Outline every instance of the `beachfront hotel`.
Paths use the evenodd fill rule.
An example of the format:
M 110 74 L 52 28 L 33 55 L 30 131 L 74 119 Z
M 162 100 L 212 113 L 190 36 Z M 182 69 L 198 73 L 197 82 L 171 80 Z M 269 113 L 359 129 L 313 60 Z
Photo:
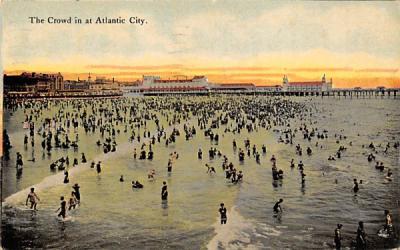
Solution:
M 24 72 L 19 75 L 10 75 L 4 74 L 4 92 L 6 93 L 15 91 L 16 92 L 26 92 L 30 93 L 37 92 L 52 92 L 59 91 L 64 89 L 64 79 L 60 72 L 56 74 L 52 74 L 31 72 Z

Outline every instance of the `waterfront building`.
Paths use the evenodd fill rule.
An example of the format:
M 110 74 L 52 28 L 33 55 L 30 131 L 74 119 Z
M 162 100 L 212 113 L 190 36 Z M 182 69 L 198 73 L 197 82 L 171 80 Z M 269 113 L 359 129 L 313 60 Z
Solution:
M 134 93 L 140 93 L 141 91 L 142 81 L 140 80 L 136 80 L 132 82 L 121 82 L 120 90 L 125 94 Z
M 119 84 L 114 78 L 110 79 L 100 76 L 96 76 L 95 82 L 91 80 L 90 72 L 88 78 L 89 87 L 89 91 L 93 93 L 107 93 L 116 92 L 120 91 Z
M 56 74 L 52 74 L 31 72 L 25 72 L 19 75 L 4 75 L 4 93 L 13 92 L 26 92 L 30 93 L 45 92 L 56 92 L 64 90 L 64 79 L 60 72 Z
M 174 79 L 162 79 L 158 76 L 143 76 L 143 80 L 140 89 L 141 91 L 160 92 L 178 92 L 193 91 L 208 90 L 210 87 L 208 80 L 205 76 L 194 76 L 193 78 L 189 78 L 185 76 L 178 76 Z
M 282 90 L 285 91 L 289 91 L 310 92 L 315 92 L 328 91 L 332 90 L 332 79 L 329 81 L 326 80 L 325 73 L 320 81 L 314 81 L 294 82 L 289 82 L 288 78 L 286 75 L 283 77 L 283 81 Z
M 64 90 L 67 91 L 85 91 L 89 90 L 89 83 L 88 81 L 72 80 L 66 80 L 64 83 Z

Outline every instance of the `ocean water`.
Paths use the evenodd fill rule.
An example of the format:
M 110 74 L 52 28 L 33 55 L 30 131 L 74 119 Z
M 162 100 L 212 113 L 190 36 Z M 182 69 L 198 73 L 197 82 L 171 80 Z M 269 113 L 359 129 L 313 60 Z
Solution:
M 293 129 L 305 124 L 321 132 L 326 129 L 329 138 L 320 140 L 314 138 L 310 141 L 303 139 L 302 131 L 298 130 L 292 145 L 277 142 L 286 126 L 277 125 L 268 130 L 261 127 L 250 133 L 244 128 L 240 133 L 225 132 L 226 128 L 235 127 L 234 119 L 212 131 L 219 134 L 218 145 L 205 136 L 192 112 L 187 119 L 183 118 L 182 104 L 203 102 L 215 105 L 243 102 L 244 107 L 251 106 L 256 109 L 256 104 L 268 101 L 269 97 L 210 98 L 206 97 L 163 97 L 153 98 L 136 97 L 123 100 L 121 105 L 135 108 L 138 117 L 147 113 L 157 115 L 169 135 L 174 126 L 182 132 L 175 142 L 166 147 L 164 139 L 154 145 L 154 160 L 134 160 L 133 151 L 136 147 L 139 156 L 144 131 L 150 131 L 153 135 L 156 128 L 154 121 L 148 119 L 146 129 L 140 128 L 141 142 L 129 142 L 130 130 L 124 134 L 124 123 L 113 121 L 114 127 L 121 130 L 116 135 L 117 151 L 104 154 L 101 147 L 96 146 L 96 141 L 101 138 L 98 132 L 86 134 L 81 126 L 77 131 L 69 130 L 69 138 L 74 141 L 75 133 L 79 134 L 79 149 L 53 149 L 50 156 L 43 152 L 40 144 L 42 139 L 39 134 L 35 134 L 35 147 L 24 148 L 23 139 L 26 132 L 22 127 L 25 116 L 32 109 L 5 110 L 4 119 L 13 147 L 10 151 L 10 161 L 3 161 L 2 204 L 2 247 L 8 249 L 22 248 L 69 249 L 250 249 L 328 249 L 332 248 L 334 230 L 337 223 L 343 224 L 343 246 L 350 246 L 355 237 L 358 220 L 364 220 L 370 249 L 383 249 L 396 246 L 397 242 L 386 242 L 375 235 L 384 223 L 383 209 L 392 210 L 395 227 L 399 228 L 399 148 L 395 149 L 393 143 L 399 141 L 400 129 L 399 99 L 380 99 L 294 98 L 289 99 L 304 108 L 301 115 L 287 121 Z M 81 185 L 81 205 L 70 213 L 66 221 L 57 220 L 55 211 L 59 206 L 59 198 L 62 194 L 68 199 L 74 183 Z M 217 147 L 244 175 L 243 183 L 233 184 L 225 179 L 221 157 L 210 160 L 208 154 L 209 147 Z M 240 148 L 244 148 L 243 140 L 248 139 L 261 151 L 261 144 L 267 145 L 267 154 L 261 154 L 260 165 L 251 157 L 246 157 L 242 164 L 231 144 L 234 138 Z M 72 103 L 52 102 L 35 123 L 37 129 L 42 119 L 69 112 L 77 112 Z M 63 185 L 63 171 L 49 171 L 50 163 L 67 154 L 70 161 L 70 183 Z M 375 169 L 374 162 L 367 162 L 367 155 L 373 151 L 367 147 L 372 141 L 376 146 L 376 158 L 392 170 L 394 176 L 391 182 L 385 179 L 387 170 L 381 172 Z M 34 187 L 41 200 L 35 213 L 27 209 L 24 203 L 30 187 Z M 88 113 L 92 113 L 90 105 L 114 111 L 116 100 L 99 100 L 94 103 L 84 103 Z M 283 181 L 273 182 L 270 157 L 276 155 L 278 168 L 284 171 Z M 306 181 L 303 186 L 298 168 L 290 169 L 290 161 L 293 157 L 296 165 L 301 159 L 305 165 Z M 228 221 L 226 225 L 219 225 L 218 207 L 222 201 L 228 209 Z M 24 159 L 23 174 L 17 178 L 15 164 L 16 152 L 20 152 Z M 168 182 L 169 199 L 167 204 L 161 204 L 160 193 L 163 180 Z M 279 198 L 284 198 L 282 216 L 274 217 L 272 207 Z M 183 124 L 196 127 L 197 134 L 189 140 L 185 140 Z M 171 152 L 177 152 L 180 157 L 174 162 L 172 174 L 167 173 L 167 163 Z M 328 162 L 329 155 L 334 155 L 341 145 L 347 148 L 340 159 Z M 364 180 L 356 197 L 352 191 L 353 177 Z M 80 159 L 81 152 L 85 153 L 88 163 L 72 167 L 73 157 Z M 90 165 L 91 161 L 102 161 L 102 171 L 99 175 Z M 132 189 L 130 183 L 133 179 L 145 184 L 143 189 Z M 147 181 L 147 174 L 150 169 L 156 169 L 156 181 Z M 214 167 L 217 173 L 213 175 L 207 174 L 206 163 Z M 174 114 L 180 118 L 180 124 L 168 124 Z M 304 151 L 302 156 L 295 154 L 295 147 L 299 143 Z M 203 152 L 203 159 L 199 160 L 196 153 L 200 147 Z M 308 157 L 304 150 L 310 146 L 314 153 Z M 218 109 L 214 114 L 214 118 L 225 113 Z M 163 103 L 163 109 L 149 102 Z M 386 153 L 383 152 L 387 143 L 392 144 Z M 335 138 L 335 134 L 345 136 L 346 139 Z M 120 175 L 124 175 L 125 182 L 119 182 Z M 210 106 L 202 106 L 195 111 L 206 109 Z M 93 115 L 100 117 L 99 112 L 94 110 Z M 36 162 L 26 161 L 34 156 Z

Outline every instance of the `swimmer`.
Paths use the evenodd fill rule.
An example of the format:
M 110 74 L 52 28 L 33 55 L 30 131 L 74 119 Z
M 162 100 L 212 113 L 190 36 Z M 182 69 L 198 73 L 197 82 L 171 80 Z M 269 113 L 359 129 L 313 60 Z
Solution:
M 24 145 L 26 149 L 28 142 L 28 137 L 25 133 L 24 141 Z
M 98 174 L 102 173 L 101 172 L 101 161 L 99 161 L 96 165 L 96 169 Z
M 78 183 L 75 183 L 73 187 L 72 188 L 74 189 L 75 193 L 76 194 L 74 194 L 77 200 L 78 205 L 80 202 L 80 185 L 79 187 Z
M 265 154 L 266 154 L 267 150 L 266 146 L 263 144 L 262 147 L 262 153 Z
M 153 169 L 149 171 L 148 175 L 148 179 L 150 180 L 154 180 L 155 172 L 155 170 Z
M 136 183 L 135 181 L 132 181 L 132 188 L 136 188 L 140 189 L 144 187 L 143 184 L 141 184 L 137 179 Z
M 270 160 L 273 164 L 274 166 L 276 163 L 276 159 L 274 155 L 273 154 Z
M 214 167 L 211 167 L 209 171 L 207 172 L 210 173 L 216 173 L 216 171 Z
M 207 167 L 207 173 L 211 173 L 209 174 L 213 173 L 216 173 L 215 168 L 208 165 L 208 164 L 204 165 Z
M 359 187 L 358 184 L 357 179 L 354 179 L 353 182 L 354 182 L 353 189 L 354 193 L 357 193 L 359 191 Z
M 86 163 L 87 161 L 84 153 L 82 153 L 81 160 L 82 163 Z
M 69 174 L 67 170 L 65 170 L 64 175 L 65 175 L 63 183 L 65 184 L 69 183 Z
M 392 218 L 390 213 L 389 210 L 384 210 L 385 218 L 385 224 L 384 228 L 389 234 L 393 232 L 393 227 Z
M 364 230 L 364 225 L 362 221 L 360 221 L 359 224 L 357 231 L 356 242 L 356 249 L 366 249 L 366 234 Z
M 169 159 L 167 166 L 167 172 L 170 173 L 172 172 L 172 159 Z
M 168 199 L 167 183 L 164 181 L 163 182 L 163 186 L 161 192 L 161 198 L 163 201 Z
M 283 201 L 283 199 L 281 199 L 277 202 L 276 202 L 273 208 L 273 211 L 276 213 L 281 213 L 283 211 L 280 205 Z
M 292 168 L 294 168 L 295 167 L 294 160 L 295 159 L 291 159 L 290 166 Z
M 304 165 L 302 161 L 300 161 L 298 165 L 298 169 L 303 170 L 304 169 Z
M 236 183 L 237 183 L 243 180 L 243 175 L 242 171 L 239 171 L 238 175 L 237 173 Z
M 225 207 L 224 208 L 224 203 L 221 203 L 220 206 L 219 211 L 221 219 L 221 224 L 226 224 L 227 220 L 227 211 Z
M 28 199 L 31 205 L 30 209 L 37 210 L 36 207 L 38 202 L 36 201 L 40 201 L 39 197 L 37 195 L 34 191 L 34 188 L 29 189 L 31 190 L 27 197 L 26 202 L 26 207 L 28 204 Z
M 77 204 L 78 203 L 76 197 L 75 198 L 75 193 L 73 190 L 71 193 L 71 196 L 69 200 L 69 206 L 68 210 L 71 210 L 72 208 L 75 209 Z
M 61 210 L 59 214 L 56 216 L 60 217 L 61 215 L 64 220 L 66 216 L 66 201 L 64 200 L 64 196 L 61 196 L 60 199 L 61 201 L 60 206 L 56 211 L 57 213 L 60 209 Z
M 343 225 L 341 224 L 337 224 L 337 228 L 335 230 L 335 234 L 334 238 L 335 246 L 336 249 L 339 250 L 341 249 L 341 239 L 342 241 L 341 233 L 341 229 Z
M 17 169 L 22 168 L 23 164 L 23 162 L 22 155 L 18 152 L 16 153 L 17 155 L 16 165 Z

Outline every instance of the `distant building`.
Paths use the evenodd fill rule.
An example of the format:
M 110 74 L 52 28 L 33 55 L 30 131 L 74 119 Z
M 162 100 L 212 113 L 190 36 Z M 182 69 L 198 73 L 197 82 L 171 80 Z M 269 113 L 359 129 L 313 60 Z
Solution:
M 13 92 L 27 92 L 31 93 L 42 92 L 55 92 L 64 90 L 64 81 L 63 77 L 60 72 L 56 74 L 37 73 L 33 72 L 29 73 L 25 72 L 19 75 L 4 75 L 4 93 Z
M 195 76 L 189 79 L 185 76 L 181 76 L 180 80 L 178 76 L 176 79 L 162 79 L 158 76 L 143 76 L 143 84 L 139 87 L 141 91 L 167 92 L 186 91 L 191 91 L 206 90 L 210 88 L 208 80 L 205 76 Z
M 120 88 L 123 93 L 139 93 L 142 85 L 142 81 L 140 80 L 134 80 L 136 81 L 131 81 L 121 82 L 121 84 Z
M 85 81 L 75 80 L 66 80 L 64 83 L 64 90 L 67 91 L 85 91 L 89 89 L 89 82 Z
M 102 93 L 109 92 L 118 91 L 120 90 L 119 85 L 119 84 L 114 78 L 110 79 L 104 78 L 106 77 L 96 76 L 94 83 L 91 79 L 90 73 L 89 72 L 88 80 L 89 86 L 89 90 L 92 92 L 97 93 L 95 92 L 99 93 L 104 92 Z
M 330 81 L 326 81 L 326 79 L 325 74 L 324 74 L 321 81 L 317 81 L 297 82 L 289 82 L 289 81 L 286 75 L 284 76 L 283 81 L 282 89 L 283 91 L 287 91 L 314 92 L 328 91 L 332 90 L 332 78 Z

